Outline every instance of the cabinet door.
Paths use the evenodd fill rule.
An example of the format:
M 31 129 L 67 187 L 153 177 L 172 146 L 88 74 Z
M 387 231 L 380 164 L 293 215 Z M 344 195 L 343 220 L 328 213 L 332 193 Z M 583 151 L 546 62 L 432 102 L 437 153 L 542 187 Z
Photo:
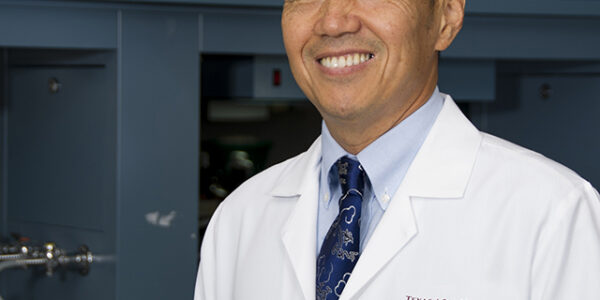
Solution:
M 74 252 L 80 244 L 87 244 L 94 253 L 111 254 L 115 252 L 115 221 L 116 113 L 114 79 L 113 70 L 105 65 L 86 66 L 82 65 L 12 65 L 8 71 L 7 140 L 7 192 L 8 232 L 17 232 L 39 243 L 50 241 L 56 242 L 59 247 Z M 113 264 L 95 264 L 86 278 L 74 272 L 56 274 L 48 279 L 42 271 L 11 270 L 1 273 L 9 282 L 2 292 L 6 299 L 113 299 L 115 291 L 115 273 Z

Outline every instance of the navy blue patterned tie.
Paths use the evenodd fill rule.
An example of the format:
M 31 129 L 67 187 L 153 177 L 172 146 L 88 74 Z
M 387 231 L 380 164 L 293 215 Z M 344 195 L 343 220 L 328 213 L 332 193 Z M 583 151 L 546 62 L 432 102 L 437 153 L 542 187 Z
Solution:
M 364 172 L 359 162 L 344 156 L 337 163 L 339 179 L 342 190 L 342 196 L 339 201 L 339 213 L 330 228 L 326 236 L 317 259 L 316 300 L 327 300 L 338 299 L 345 287 L 355 265 L 359 258 L 361 205 L 363 198 L 364 183 L 365 179 Z

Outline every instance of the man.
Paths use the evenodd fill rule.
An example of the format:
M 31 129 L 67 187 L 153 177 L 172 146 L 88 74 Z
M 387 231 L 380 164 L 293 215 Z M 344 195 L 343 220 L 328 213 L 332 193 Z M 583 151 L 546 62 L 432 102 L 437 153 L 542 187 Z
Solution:
M 195 299 L 499 299 L 600 299 L 600 203 L 598 193 L 584 180 L 568 169 L 537 154 L 476 130 L 460 112 L 450 96 L 441 94 L 437 89 L 437 54 L 448 47 L 462 26 L 465 0 L 287 0 L 284 5 L 282 24 L 285 46 L 296 81 L 324 118 L 322 134 L 306 152 L 273 167 L 244 183 L 216 211 L 204 239 Z

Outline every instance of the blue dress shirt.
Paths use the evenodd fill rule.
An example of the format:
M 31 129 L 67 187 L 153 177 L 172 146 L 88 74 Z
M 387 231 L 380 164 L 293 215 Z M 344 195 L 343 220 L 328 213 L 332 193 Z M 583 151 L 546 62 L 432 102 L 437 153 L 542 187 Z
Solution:
M 360 235 L 360 250 L 361 253 L 388 206 L 389 202 L 400 185 L 409 167 L 425 139 L 443 105 L 444 99 L 437 87 L 427 102 L 407 118 L 381 136 L 356 155 L 349 154 L 333 139 L 325 123 L 322 124 L 322 150 L 321 167 L 319 183 L 319 201 L 317 223 L 317 256 L 329 228 L 338 214 L 338 200 L 341 196 L 341 188 L 338 182 L 337 168 L 332 168 L 337 160 L 345 155 L 360 161 L 368 177 L 366 184 L 362 209 Z

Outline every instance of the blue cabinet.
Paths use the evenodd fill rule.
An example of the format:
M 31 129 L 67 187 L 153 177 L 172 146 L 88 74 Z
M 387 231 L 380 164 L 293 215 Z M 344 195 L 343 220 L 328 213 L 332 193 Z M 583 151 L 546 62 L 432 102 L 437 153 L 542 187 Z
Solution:
M 105 263 L 92 263 L 90 274 L 84 278 L 76 273 L 57 273 L 48 279 L 43 272 L 17 269 L 0 273 L 0 294 L 6 299 L 188 299 L 192 297 L 198 258 L 197 232 L 199 129 L 199 13 L 182 10 L 97 4 L 38 2 L 0 2 L 1 102 L 0 112 L 1 168 L 0 235 L 5 238 L 14 231 L 39 243 L 52 241 L 65 250 L 74 250 L 81 244 L 87 244 L 94 254 L 104 255 Z
M 117 10 L 104 8 L 57 5 L 34 5 L 16 2 L 0 1 L 0 47 L 23 47 L 74 48 L 101 49 L 115 49 L 117 45 L 118 24 L 117 19 Z
M 9 65 L 7 69 L 7 98 L 3 110 L 7 126 L 2 135 L 6 142 L 3 153 L 5 163 L 4 170 L 5 204 L 8 215 L 2 231 L 20 233 L 38 242 L 53 241 L 60 246 L 72 251 L 82 244 L 89 246 L 94 252 L 113 255 L 117 252 L 115 235 L 116 225 L 116 162 L 116 85 L 110 79 L 116 70 L 114 53 L 98 51 L 69 51 L 11 50 L 6 52 Z M 0 292 L 4 299 L 39 299 L 46 295 L 61 299 L 66 287 L 80 286 L 70 292 L 76 298 L 103 299 L 113 298 L 115 294 L 115 264 L 97 264 L 86 279 L 75 273 L 68 274 L 61 285 L 57 284 L 59 273 L 52 278 L 37 277 L 31 271 L 9 270 L 1 274 L 6 281 L 0 288 Z M 50 91 L 49 84 L 52 80 L 61 85 L 59 89 Z M 65 58 L 73 55 L 78 56 L 79 61 L 68 64 Z M 32 289 L 27 287 L 27 282 L 33 280 L 39 283 Z

